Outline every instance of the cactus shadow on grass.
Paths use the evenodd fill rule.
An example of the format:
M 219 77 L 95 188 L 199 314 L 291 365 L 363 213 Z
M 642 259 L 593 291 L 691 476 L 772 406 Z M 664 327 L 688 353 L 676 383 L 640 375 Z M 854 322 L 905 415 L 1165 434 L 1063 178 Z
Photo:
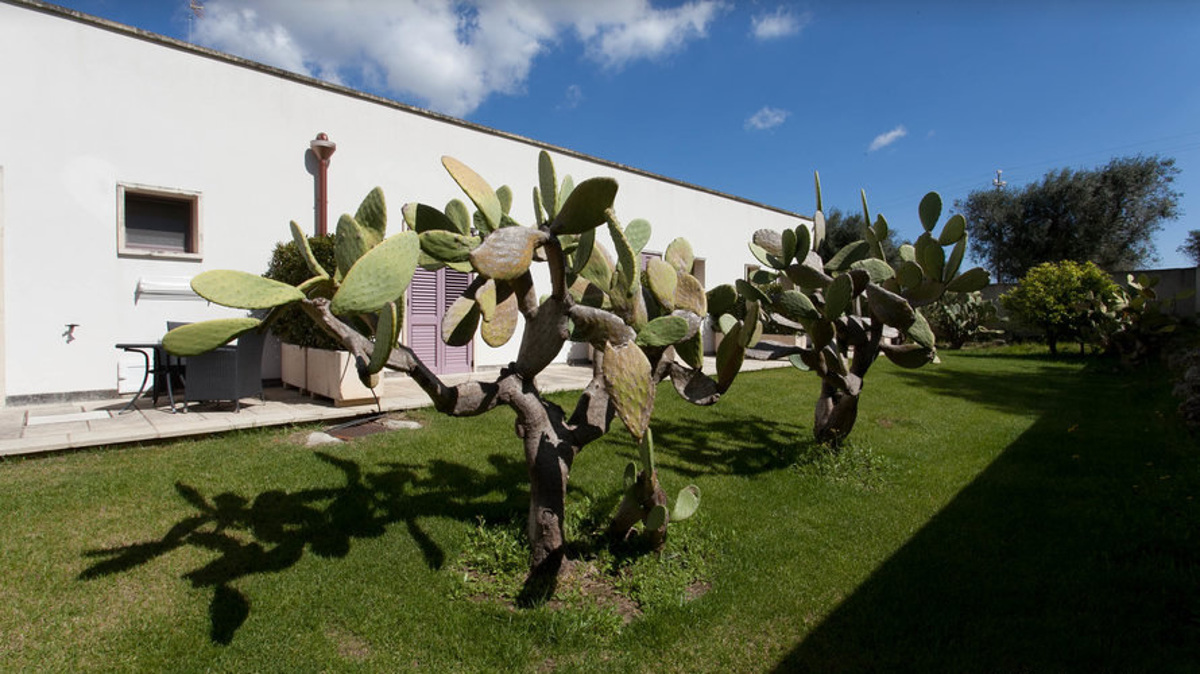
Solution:
M 711 419 L 702 424 L 683 419 L 654 419 L 653 426 L 660 454 L 665 459 L 678 459 L 664 463 L 674 472 L 690 478 L 713 474 L 746 476 L 783 469 L 802 461 L 823 447 L 812 438 L 810 427 L 761 417 L 741 418 Z
M 182 575 L 193 587 L 214 589 L 209 609 L 212 642 L 227 646 L 251 613 L 251 602 L 235 585 L 247 576 L 284 571 L 299 562 L 306 551 L 319 557 L 342 558 L 348 554 L 354 540 L 381 537 L 391 525 L 403 523 L 431 569 L 439 569 L 445 564 L 445 553 L 420 524 L 424 517 L 447 517 L 464 521 L 503 521 L 529 497 L 519 488 L 526 471 L 524 463 L 499 454 L 490 455 L 491 473 L 444 461 L 433 461 L 425 466 L 386 462 L 370 472 L 354 461 L 317 451 L 316 458 L 340 470 L 346 483 L 337 487 L 320 487 L 290 492 L 271 490 L 249 497 L 227 491 L 208 498 L 196 487 L 177 481 L 176 492 L 197 511 L 176 523 L 160 538 L 116 547 L 87 550 L 84 557 L 97 560 L 79 574 L 79 580 L 93 580 L 132 570 L 182 548 L 195 548 L 209 553 L 210 561 Z

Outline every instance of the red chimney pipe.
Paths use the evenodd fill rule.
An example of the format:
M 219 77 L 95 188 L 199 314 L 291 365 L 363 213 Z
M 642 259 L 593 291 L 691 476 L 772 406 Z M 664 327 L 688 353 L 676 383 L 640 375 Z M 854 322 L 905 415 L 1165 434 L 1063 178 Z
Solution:
M 330 159 L 336 148 L 336 144 L 328 139 L 325 133 L 321 132 L 310 143 L 310 148 L 319 163 L 317 179 L 316 228 L 316 236 L 327 236 L 327 173 Z

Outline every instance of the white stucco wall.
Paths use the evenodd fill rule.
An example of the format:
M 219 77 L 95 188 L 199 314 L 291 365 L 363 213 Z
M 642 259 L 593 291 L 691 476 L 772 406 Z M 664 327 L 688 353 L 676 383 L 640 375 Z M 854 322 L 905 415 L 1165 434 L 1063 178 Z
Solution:
M 309 140 L 322 131 L 338 144 L 329 172 L 330 229 L 341 212 L 352 212 L 372 186 L 385 188 L 392 232 L 402 227 L 401 205 L 415 199 L 439 206 L 462 195 L 439 163 L 442 154 L 460 158 L 496 186 L 507 183 L 514 189 L 514 218 L 532 222 L 531 190 L 536 181 L 538 145 L 204 53 L 24 5 L 0 2 L 0 77 L 7 99 L 0 107 L 0 165 L 4 166 L 3 240 L 4 394 L 18 396 L 116 389 L 120 357 L 115 342 L 158 340 L 168 320 L 198 320 L 241 313 L 196 301 L 134 301 L 138 279 L 189 278 L 206 269 L 227 268 L 263 272 L 275 241 L 287 240 L 289 219 L 313 230 L 314 179 L 304 163 Z M 560 177 L 614 176 L 621 184 L 616 211 L 625 222 L 641 216 L 654 224 L 654 235 L 647 249 L 661 251 L 675 236 L 687 236 L 698 257 L 706 258 L 708 286 L 739 277 L 749 257 L 744 244 L 755 229 L 795 227 L 799 217 L 576 156 L 553 152 Z M 124 258 L 117 255 L 117 183 L 132 183 L 201 192 L 203 260 L 193 261 Z M 502 365 L 515 357 L 516 342 L 495 350 L 476 340 L 476 367 Z M 68 323 L 79 324 L 70 343 L 63 337 Z

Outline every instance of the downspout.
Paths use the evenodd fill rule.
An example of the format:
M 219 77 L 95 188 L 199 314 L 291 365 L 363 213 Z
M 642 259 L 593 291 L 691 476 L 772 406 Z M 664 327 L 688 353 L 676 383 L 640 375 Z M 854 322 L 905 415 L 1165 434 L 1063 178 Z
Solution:
M 318 134 L 314 140 L 310 141 L 310 149 L 318 160 L 317 191 L 315 208 L 316 212 L 316 236 L 321 237 L 326 236 L 328 232 L 327 221 L 327 173 L 330 159 L 336 148 L 336 144 L 328 139 L 327 135 L 323 132 Z

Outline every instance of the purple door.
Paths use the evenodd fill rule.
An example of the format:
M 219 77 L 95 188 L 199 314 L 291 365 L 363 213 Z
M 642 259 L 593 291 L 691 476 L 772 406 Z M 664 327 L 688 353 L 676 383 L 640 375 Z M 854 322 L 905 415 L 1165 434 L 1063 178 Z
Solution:
M 436 373 L 441 374 L 471 372 L 473 363 L 473 343 L 460 347 L 449 347 L 441 340 L 441 322 L 446 311 L 470 284 L 470 275 L 445 268 L 433 272 L 418 268 L 410 284 L 407 306 L 407 334 L 406 343 L 422 361 Z

